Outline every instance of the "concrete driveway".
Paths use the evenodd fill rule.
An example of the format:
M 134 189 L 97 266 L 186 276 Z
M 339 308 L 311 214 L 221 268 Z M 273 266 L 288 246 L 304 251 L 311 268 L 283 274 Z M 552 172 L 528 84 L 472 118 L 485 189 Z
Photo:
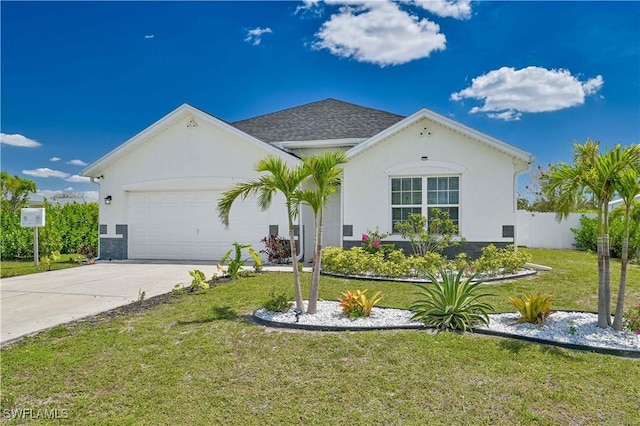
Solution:
M 1 330 L 0 345 L 30 334 L 61 324 L 89 316 L 137 301 L 140 290 L 144 291 L 146 298 L 165 293 L 170 292 L 178 282 L 190 286 L 191 278 L 188 272 L 194 269 L 201 269 L 209 279 L 216 271 L 216 264 L 176 264 L 154 263 L 114 262 L 112 263 L 100 263 L 75 268 L 1 279 L 0 284 Z

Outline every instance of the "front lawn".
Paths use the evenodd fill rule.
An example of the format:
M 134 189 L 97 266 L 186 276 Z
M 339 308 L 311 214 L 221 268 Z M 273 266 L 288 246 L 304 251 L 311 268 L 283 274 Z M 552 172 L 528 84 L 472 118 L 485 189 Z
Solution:
M 323 333 L 286 331 L 263 328 L 249 323 L 250 313 L 264 303 L 272 290 L 293 294 L 291 274 L 267 273 L 220 285 L 206 293 L 179 297 L 145 312 L 124 315 L 97 325 L 61 326 L 2 350 L 2 414 L 8 409 L 57 410 L 64 424 L 187 424 L 191 425 L 362 424 L 412 425 L 487 424 L 508 425 L 521 424 L 640 425 L 640 362 L 636 360 L 567 350 L 478 335 L 416 331 Z M 525 291 L 554 292 L 555 308 L 595 310 L 597 282 L 595 255 L 574 251 L 530 250 L 534 262 L 555 268 L 536 277 L 492 285 L 494 307 L 500 311 L 513 310 L 507 297 Z M 322 277 L 320 298 L 334 299 L 347 289 L 363 288 L 384 293 L 380 305 L 406 308 L 414 298 L 414 288 L 410 284 L 358 281 Z M 640 268 L 632 266 L 628 277 L 627 306 L 632 306 L 640 297 Z M 612 288 L 617 288 L 617 262 L 612 262 Z M 303 274 L 304 293 L 308 294 L 310 274 Z
M 29 260 L 13 261 L 2 261 L 0 267 L 0 277 L 3 278 L 15 276 L 24 275 L 47 271 L 48 270 L 47 266 L 40 262 L 39 266 L 35 266 L 33 259 Z M 71 260 L 72 254 L 62 254 L 58 260 L 52 263 L 51 270 L 65 269 L 80 266 L 78 263 Z

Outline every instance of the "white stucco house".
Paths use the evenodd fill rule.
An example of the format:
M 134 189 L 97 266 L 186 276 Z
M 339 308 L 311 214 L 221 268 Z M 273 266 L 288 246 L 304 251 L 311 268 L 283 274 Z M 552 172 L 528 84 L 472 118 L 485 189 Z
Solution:
M 395 221 L 406 219 L 410 212 L 417 212 L 427 216 L 432 208 L 446 209 L 457 223 L 466 243 L 456 249 L 476 253 L 487 244 L 507 245 L 514 242 L 516 215 L 516 184 L 518 175 L 528 172 L 534 157 L 529 153 L 424 108 L 407 117 L 333 99 L 332 98 L 232 123 L 226 122 L 190 105 L 184 104 L 87 167 L 82 173 L 100 186 L 100 259 L 157 259 L 218 260 L 234 241 L 251 244 L 258 250 L 263 248 L 261 239 L 271 234 L 287 236 L 287 221 L 283 199 L 275 199 L 269 211 L 260 212 L 254 200 L 237 201 L 231 211 L 229 228 L 225 229 L 218 219 L 216 209 L 220 195 L 236 183 L 258 177 L 253 165 L 268 154 L 279 156 L 292 166 L 300 163 L 299 157 L 327 150 L 345 150 L 350 161 L 344 167 L 344 177 L 340 192 L 331 199 L 325 214 L 324 245 L 349 247 L 360 244 L 362 234 L 369 230 L 392 231 Z M 308 209 L 302 208 L 297 229 L 305 260 L 312 259 L 313 217 Z M 385 241 L 407 246 L 395 233 Z

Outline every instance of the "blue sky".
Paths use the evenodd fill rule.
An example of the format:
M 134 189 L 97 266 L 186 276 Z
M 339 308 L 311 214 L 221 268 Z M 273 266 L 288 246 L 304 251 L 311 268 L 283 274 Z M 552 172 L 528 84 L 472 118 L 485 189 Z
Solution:
M 592 138 L 608 145 L 640 143 L 640 2 L 607 2 L 381 1 L 369 2 L 63 2 L 1 2 L 1 169 L 35 181 L 45 196 L 57 191 L 86 192 L 96 198 L 96 187 L 78 175 L 82 169 L 185 102 L 230 122 L 322 99 L 334 98 L 409 116 L 422 106 L 533 153 L 541 164 L 571 160 L 572 142 Z

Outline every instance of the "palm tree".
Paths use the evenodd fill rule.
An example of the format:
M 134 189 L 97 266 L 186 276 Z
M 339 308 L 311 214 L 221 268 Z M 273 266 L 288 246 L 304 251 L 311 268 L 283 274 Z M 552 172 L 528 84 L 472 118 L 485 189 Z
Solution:
M 640 169 L 630 167 L 624 171 L 619 175 L 615 185 L 617 191 L 625 205 L 625 218 L 624 220 L 625 226 L 621 256 L 621 268 L 619 288 L 613 326 L 615 330 L 622 330 L 623 326 L 623 318 L 627 270 L 629 259 L 629 235 L 631 216 L 631 212 L 635 197 L 640 194 Z M 640 147 L 640 145 L 636 145 L 636 149 Z M 634 149 L 633 147 L 628 149 Z
M 347 158 L 344 152 L 340 151 L 326 152 L 321 155 L 314 155 L 302 158 L 303 168 L 310 177 L 312 188 L 298 192 L 298 198 L 309 205 L 314 212 L 315 222 L 315 245 L 313 261 L 313 271 L 307 313 L 314 315 L 317 311 L 317 304 L 319 289 L 323 228 L 323 211 L 330 196 L 336 192 L 341 182 L 342 169 L 338 166 L 347 162 Z
M 574 141 L 573 165 L 562 163 L 551 166 L 547 191 L 550 193 L 558 188 L 558 214 L 560 218 L 566 217 L 579 198 L 587 191 L 591 193 L 597 202 L 598 222 L 598 326 L 604 328 L 608 327 L 611 321 L 610 308 L 610 258 L 608 204 L 615 193 L 614 185 L 618 176 L 621 172 L 637 163 L 640 153 L 638 149 L 623 149 L 620 144 L 604 153 L 600 153 L 599 143 L 588 139 L 583 146 Z
M 308 172 L 302 167 L 290 168 L 281 158 L 270 155 L 258 162 L 255 167 L 256 172 L 267 172 L 258 179 L 240 183 L 224 193 L 218 204 L 219 218 L 225 226 L 229 227 L 229 215 L 233 202 L 239 197 L 244 200 L 251 195 L 257 195 L 257 205 L 264 211 L 270 207 L 274 193 L 280 192 L 284 195 L 288 216 L 288 224 L 291 258 L 293 269 L 294 285 L 296 301 L 296 309 L 304 312 L 304 307 L 297 263 L 297 254 L 293 220 L 298 216 L 299 200 L 294 196 L 304 180 L 308 177 Z

